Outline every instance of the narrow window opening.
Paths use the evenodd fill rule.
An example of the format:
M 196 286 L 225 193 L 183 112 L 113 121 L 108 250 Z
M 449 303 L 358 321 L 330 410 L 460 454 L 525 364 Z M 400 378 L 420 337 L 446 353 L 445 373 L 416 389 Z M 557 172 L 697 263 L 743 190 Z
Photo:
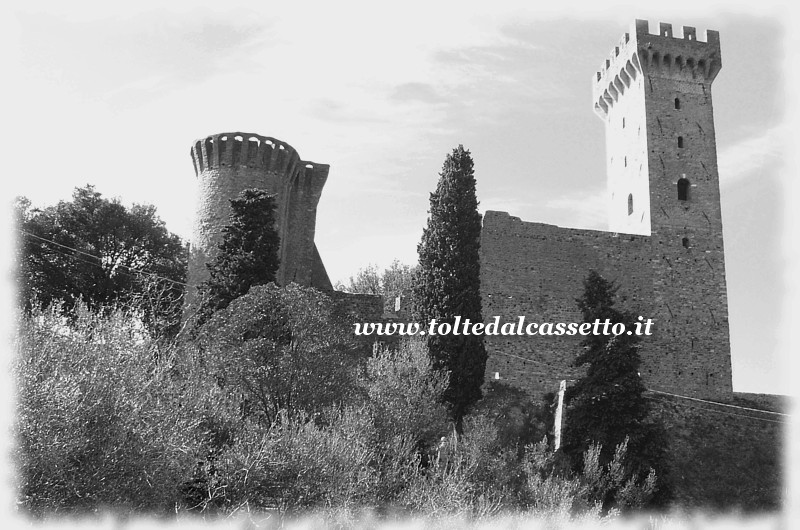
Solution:
M 684 248 L 689 248 L 690 245 L 689 240 L 686 236 L 682 240 L 682 244 Z
M 631 215 L 633 212 L 633 198 L 632 194 L 629 194 L 628 197 L 628 215 Z
M 686 178 L 682 178 L 678 180 L 677 186 L 678 196 L 678 200 L 685 201 L 689 200 L 689 193 L 690 183 Z
M 683 148 L 684 146 L 684 140 L 682 136 L 679 136 L 678 139 L 678 148 Z
M 625 155 L 624 160 L 624 167 L 627 167 L 627 158 Z
M 625 117 L 623 117 L 622 120 L 622 128 L 625 128 L 626 123 L 625 121 Z
M 675 98 L 674 103 L 675 109 L 680 109 L 681 107 L 680 99 L 679 98 Z

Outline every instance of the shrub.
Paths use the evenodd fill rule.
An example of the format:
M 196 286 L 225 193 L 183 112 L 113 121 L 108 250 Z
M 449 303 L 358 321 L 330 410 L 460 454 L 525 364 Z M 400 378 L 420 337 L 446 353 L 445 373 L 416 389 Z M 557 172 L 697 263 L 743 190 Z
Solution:
M 446 407 L 440 403 L 441 397 L 447 386 L 447 374 L 435 371 L 432 366 L 424 341 L 410 339 L 403 342 L 397 350 L 381 349 L 367 361 L 365 375 L 361 383 L 374 410 L 376 425 L 383 440 L 387 440 L 398 435 L 411 437 L 426 447 L 432 448 L 442 434 L 446 433 L 448 428 L 448 419 Z
M 78 305 L 74 321 L 68 323 L 57 306 L 44 310 L 33 308 L 30 316 L 20 318 L 16 360 L 13 368 L 18 386 L 15 459 L 19 475 L 20 502 L 31 513 L 93 511 L 105 506 L 123 509 L 163 512 L 173 510 L 178 499 L 176 487 L 193 464 L 197 415 L 191 409 L 204 406 L 200 398 L 208 388 L 198 388 L 198 380 L 194 380 L 190 396 L 176 371 L 185 362 L 178 351 L 158 351 L 156 343 L 134 316 L 117 311 L 101 318 Z
M 303 509 L 352 506 L 372 503 L 378 478 L 374 465 L 376 458 L 370 416 L 362 409 L 347 407 L 341 410 L 331 408 L 321 413 L 323 426 L 318 424 L 317 418 L 301 413 L 291 417 L 284 413 L 268 428 L 249 422 L 241 434 L 239 443 L 222 452 L 215 462 L 214 479 L 217 487 L 207 500 L 204 509 L 223 508 L 228 514 L 244 507 L 280 509 L 283 513 Z
M 353 397 L 356 387 L 359 360 L 351 332 L 335 314 L 333 302 L 321 291 L 292 284 L 285 287 L 269 284 L 254 287 L 246 294 L 234 300 L 227 308 L 219 310 L 199 331 L 197 342 L 227 391 L 243 397 L 251 415 L 268 424 L 275 420 L 282 409 L 293 415 L 296 411 L 319 412 L 327 405 L 344 402 Z
M 463 434 L 459 436 L 454 432 L 449 436 L 442 439 L 432 465 L 424 472 L 417 473 L 398 501 L 409 514 L 436 517 L 459 515 L 474 518 L 479 518 L 497 514 L 504 507 L 513 506 L 517 487 L 516 480 L 522 477 L 515 470 L 515 456 L 513 451 L 499 449 L 495 430 L 490 419 L 482 416 L 465 417 Z
M 472 415 L 483 415 L 492 419 L 494 427 L 497 431 L 498 442 L 501 447 L 508 448 L 517 447 L 521 450 L 527 445 L 541 438 L 546 432 L 545 414 L 541 411 L 542 405 L 537 406 L 524 391 L 504 383 L 494 380 L 489 382 L 484 390 L 484 396 L 476 405 Z
M 546 440 L 527 446 L 523 465 L 526 478 L 524 505 L 536 515 L 559 515 L 563 516 L 590 513 L 615 515 L 621 511 L 644 507 L 656 491 L 656 476 L 652 468 L 647 476 L 642 479 L 632 472 L 627 461 L 627 439 L 617 446 L 610 462 L 604 467 L 600 462 L 601 448 L 600 444 L 593 444 L 583 456 L 584 466 L 583 473 L 576 475 L 561 475 L 558 470 L 558 453 L 549 452 Z

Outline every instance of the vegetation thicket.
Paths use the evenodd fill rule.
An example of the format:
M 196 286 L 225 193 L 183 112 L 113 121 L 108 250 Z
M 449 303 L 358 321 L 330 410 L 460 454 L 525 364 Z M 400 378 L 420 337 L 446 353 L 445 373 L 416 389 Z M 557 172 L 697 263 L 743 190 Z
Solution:
M 600 517 L 644 505 L 653 493 L 655 475 L 633 481 L 627 473 L 628 442 L 623 440 L 605 461 L 601 445 L 590 444 L 576 473 L 561 469 L 544 439 L 546 419 L 522 394 L 500 384 L 489 385 L 485 399 L 479 400 L 485 353 L 481 344 L 407 340 L 394 350 L 379 349 L 367 357 L 353 342 L 353 333 L 327 293 L 296 285 L 274 285 L 278 241 L 270 232 L 254 237 L 270 220 L 269 196 L 257 190 L 248 190 L 232 203 L 233 213 L 203 292 L 205 311 L 190 334 L 167 342 L 120 290 L 107 298 L 38 296 L 48 291 L 34 282 L 37 260 L 25 254 L 28 302 L 18 315 L 17 356 L 13 368 L 18 387 L 15 458 L 21 509 L 38 516 L 93 513 L 108 508 L 118 513 L 171 515 L 192 512 L 211 516 L 273 510 L 285 515 L 321 510 L 330 517 L 354 516 L 366 510 L 385 515 L 485 517 L 500 514 L 557 518 Z M 477 240 L 458 237 L 454 224 L 431 222 L 421 245 L 419 306 L 427 315 L 444 319 L 454 312 L 480 320 L 480 304 L 475 300 L 477 263 L 461 262 L 476 251 Z M 432 196 L 432 218 L 475 227 L 474 181 L 470 155 L 460 147 L 447 159 L 438 191 Z M 381 285 L 404 291 L 408 270 L 398 266 Z M 123 215 L 113 201 L 107 204 L 89 189 L 77 196 Z M 470 282 L 452 282 L 445 271 L 459 262 Z M 181 263 L 177 245 L 165 263 Z M 455 246 L 467 254 L 436 256 Z M 450 296 L 437 296 L 434 290 L 458 288 Z M 21 219 L 33 219 L 22 208 Z

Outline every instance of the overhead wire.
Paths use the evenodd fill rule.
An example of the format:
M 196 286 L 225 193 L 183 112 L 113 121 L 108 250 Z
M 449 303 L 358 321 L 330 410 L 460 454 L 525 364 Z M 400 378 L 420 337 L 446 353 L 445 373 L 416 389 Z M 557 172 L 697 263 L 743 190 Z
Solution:
M 31 233 L 19 228 L 19 232 L 30 237 L 70 250 L 76 253 L 96 259 L 99 262 L 90 262 L 73 255 L 77 260 L 93 265 L 99 266 L 102 261 L 101 257 L 54 241 Z M 121 264 L 117 264 L 116 266 L 132 272 L 149 276 L 175 284 L 187 287 L 191 285 L 179 281 L 164 277 L 154 273 Z M 63 255 L 72 256 L 67 254 L 62 251 Z

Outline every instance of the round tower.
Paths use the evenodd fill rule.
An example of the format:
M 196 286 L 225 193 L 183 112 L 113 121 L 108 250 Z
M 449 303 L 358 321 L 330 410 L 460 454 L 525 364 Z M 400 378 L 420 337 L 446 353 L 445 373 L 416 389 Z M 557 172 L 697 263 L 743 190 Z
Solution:
M 206 264 L 216 256 L 222 237 L 222 228 L 229 223 L 230 203 L 242 190 L 250 188 L 264 189 L 276 198 L 276 227 L 281 241 L 279 250 L 280 266 L 275 280 L 282 285 L 291 282 L 330 290 L 331 285 L 314 244 L 317 205 L 329 171 L 329 166 L 301 160 L 295 149 L 280 140 L 251 133 L 231 132 L 217 134 L 195 141 L 191 149 L 191 156 L 198 181 L 198 191 L 194 225 L 190 250 L 186 307 L 190 306 L 195 298 L 197 286 L 210 276 Z

